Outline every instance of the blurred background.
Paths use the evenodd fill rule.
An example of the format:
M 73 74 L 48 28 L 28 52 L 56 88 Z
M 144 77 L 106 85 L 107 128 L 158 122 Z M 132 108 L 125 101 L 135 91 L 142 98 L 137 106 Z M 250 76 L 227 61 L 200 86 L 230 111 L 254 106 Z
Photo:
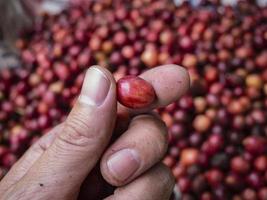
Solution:
M 173 63 L 184 67 L 190 72 L 191 90 L 178 101 L 166 107 L 157 110 L 169 128 L 169 150 L 163 162 L 172 169 L 177 181 L 173 198 L 187 200 L 267 200 L 267 44 L 267 0 L 248 0 L 244 1 L 230 0 L 102 0 L 95 1 L 90 0 L 0 0 L 0 180 L 28 147 L 55 125 L 64 120 L 77 97 L 83 80 L 84 72 L 89 66 L 97 64 L 110 70 L 117 79 L 129 74 L 137 75 L 148 69 L 164 64 Z

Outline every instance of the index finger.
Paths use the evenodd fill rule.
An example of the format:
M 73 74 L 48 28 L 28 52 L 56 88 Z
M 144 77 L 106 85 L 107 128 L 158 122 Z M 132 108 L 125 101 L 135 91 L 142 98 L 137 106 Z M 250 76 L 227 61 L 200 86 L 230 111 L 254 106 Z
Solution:
M 172 64 L 164 65 L 149 70 L 145 72 L 139 76 L 148 82 L 152 85 L 155 91 L 156 97 L 155 101 L 147 107 L 142 109 L 131 109 L 119 104 L 118 109 L 118 114 L 122 115 L 127 114 L 134 115 L 140 113 L 148 112 L 156 108 L 163 107 L 168 105 L 173 102 L 177 101 L 182 95 L 184 95 L 189 88 L 190 84 L 190 79 L 187 70 L 180 66 Z

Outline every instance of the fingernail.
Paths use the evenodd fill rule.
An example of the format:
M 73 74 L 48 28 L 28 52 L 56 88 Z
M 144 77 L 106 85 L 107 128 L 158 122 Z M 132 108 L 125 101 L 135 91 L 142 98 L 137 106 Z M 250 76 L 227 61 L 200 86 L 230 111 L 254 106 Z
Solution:
M 103 72 L 99 69 L 95 67 L 92 67 L 87 70 L 84 81 L 79 99 L 80 102 L 91 105 L 95 106 L 99 106 L 103 103 L 106 98 L 110 88 L 110 81 Z
M 139 167 L 140 165 L 140 160 L 138 154 L 135 150 L 129 149 L 123 149 L 125 150 L 121 150 L 112 155 L 107 162 L 107 165 L 110 172 L 115 179 L 122 181 L 127 180 L 130 176 L 134 174 Z

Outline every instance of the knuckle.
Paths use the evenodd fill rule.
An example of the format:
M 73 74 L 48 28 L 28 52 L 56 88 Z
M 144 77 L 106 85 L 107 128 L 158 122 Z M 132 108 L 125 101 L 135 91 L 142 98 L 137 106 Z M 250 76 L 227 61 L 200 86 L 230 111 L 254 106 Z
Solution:
M 164 185 L 164 189 L 172 191 L 175 185 L 175 178 L 171 171 L 166 165 L 162 164 L 160 165 L 161 169 L 162 179 L 162 184 Z
M 154 144 L 157 144 L 157 148 L 159 152 L 158 153 L 158 157 L 160 161 L 164 156 L 166 153 L 168 148 L 168 144 L 167 140 L 164 139 L 166 138 L 159 140 Z
M 145 115 L 140 115 L 134 118 L 133 121 L 135 125 L 137 124 L 144 127 L 151 129 L 151 128 L 155 131 L 162 134 L 162 135 L 166 137 L 168 132 L 168 130 L 166 124 L 158 117 L 154 115 L 150 114 L 143 114 Z
M 166 125 L 164 121 L 159 118 L 154 117 L 154 122 L 156 126 L 158 129 L 159 131 L 160 129 L 160 133 L 165 137 L 167 136 L 168 130 Z
M 164 156 L 166 152 L 168 147 L 168 143 L 167 136 L 168 130 L 166 124 L 159 118 L 153 115 L 145 114 L 146 115 L 141 115 L 135 118 L 133 123 L 137 126 L 143 127 L 141 128 L 149 134 L 146 134 L 148 138 L 146 139 L 149 141 L 153 141 L 152 143 L 157 151 L 157 157 L 160 159 Z
M 149 129 L 152 133 L 155 138 L 155 144 L 157 144 L 157 148 L 159 151 L 159 153 L 160 157 L 164 156 L 164 155 L 166 152 L 168 147 L 167 134 L 168 131 L 166 126 L 164 122 L 161 120 L 157 118 L 153 117 L 151 117 L 151 125 Z
M 92 134 L 88 134 L 89 131 L 92 131 L 90 126 L 82 119 L 85 119 L 81 117 L 76 114 L 73 114 L 71 118 L 64 123 L 64 127 L 61 135 L 60 133 L 58 138 L 65 143 L 67 143 L 76 146 L 86 146 L 95 138 L 90 138 L 94 135 Z

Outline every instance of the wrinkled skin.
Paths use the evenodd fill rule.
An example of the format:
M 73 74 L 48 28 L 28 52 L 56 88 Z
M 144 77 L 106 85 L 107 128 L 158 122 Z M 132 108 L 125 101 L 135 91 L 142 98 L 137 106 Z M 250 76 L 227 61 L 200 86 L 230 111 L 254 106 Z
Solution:
M 155 108 L 165 106 L 176 100 L 185 93 L 189 86 L 189 77 L 187 72 L 181 67 L 174 65 L 167 65 L 149 70 L 139 76 L 152 85 L 158 98 L 144 109 L 129 109 L 117 104 L 116 93 L 116 84 L 112 74 L 105 69 L 97 66 L 92 67 L 87 70 L 80 96 L 66 120 L 61 124 L 57 126 L 35 143 L 12 168 L 0 183 L 1 200 L 23 199 L 93 199 L 105 199 L 158 200 L 166 200 L 170 197 L 174 184 L 174 178 L 169 169 L 161 163 L 167 149 L 167 128 L 158 116 L 150 112 Z

